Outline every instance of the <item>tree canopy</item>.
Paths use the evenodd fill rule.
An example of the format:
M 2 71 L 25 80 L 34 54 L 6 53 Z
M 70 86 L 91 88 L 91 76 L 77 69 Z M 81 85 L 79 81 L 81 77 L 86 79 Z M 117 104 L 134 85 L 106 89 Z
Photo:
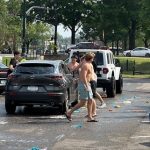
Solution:
M 72 34 L 71 38 L 71 42 L 73 45 L 76 41 L 76 33 L 80 27 L 82 30 L 80 34 L 82 39 L 96 41 L 94 40 L 99 40 L 103 41 L 107 45 L 111 46 L 111 43 L 115 43 L 115 46 L 121 46 L 125 49 L 132 49 L 137 46 L 142 46 L 149 47 L 150 37 L 150 21 L 149 17 L 150 13 L 150 0 L 37 0 L 26 0 L 25 7 L 26 11 L 32 7 L 37 5 L 37 8 L 31 9 L 30 13 L 26 16 L 27 18 L 27 31 L 26 35 L 27 39 L 50 39 L 51 35 L 50 31 L 54 25 L 57 33 L 57 26 L 62 23 L 65 27 L 70 29 Z M 11 41 L 13 44 L 13 49 L 16 49 L 18 43 L 21 42 L 22 34 L 22 19 L 23 13 L 22 9 L 24 4 L 23 1 L 17 0 L 0 0 L 1 5 L 0 6 L 0 48 L 7 41 Z M 40 24 L 36 24 L 37 20 L 41 22 Z

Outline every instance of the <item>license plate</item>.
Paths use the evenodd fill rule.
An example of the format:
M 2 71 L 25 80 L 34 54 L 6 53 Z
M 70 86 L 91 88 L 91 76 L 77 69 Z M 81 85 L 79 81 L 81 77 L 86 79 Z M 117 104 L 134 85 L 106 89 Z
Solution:
M 1 84 L 6 85 L 6 80 L 1 80 Z
M 30 91 L 34 92 L 37 91 L 38 91 L 38 86 L 28 86 L 27 90 Z

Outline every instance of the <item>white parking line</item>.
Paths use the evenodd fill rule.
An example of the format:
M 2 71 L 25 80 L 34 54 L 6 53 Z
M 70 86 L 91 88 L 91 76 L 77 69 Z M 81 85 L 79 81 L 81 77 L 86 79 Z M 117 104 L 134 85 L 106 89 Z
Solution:
M 3 125 L 9 123 L 5 121 L 0 121 L 0 125 Z
M 133 138 L 150 138 L 150 136 L 133 136 L 135 137 L 130 137 Z

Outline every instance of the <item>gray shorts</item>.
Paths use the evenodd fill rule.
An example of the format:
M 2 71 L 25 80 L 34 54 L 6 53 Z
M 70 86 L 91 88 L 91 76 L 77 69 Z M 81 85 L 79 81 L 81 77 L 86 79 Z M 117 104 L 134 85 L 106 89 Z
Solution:
M 79 97 L 80 100 L 86 100 L 93 99 L 93 95 L 92 90 L 89 82 L 89 88 L 88 86 L 89 90 L 90 91 L 87 91 L 83 83 L 79 81 L 78 85 Z

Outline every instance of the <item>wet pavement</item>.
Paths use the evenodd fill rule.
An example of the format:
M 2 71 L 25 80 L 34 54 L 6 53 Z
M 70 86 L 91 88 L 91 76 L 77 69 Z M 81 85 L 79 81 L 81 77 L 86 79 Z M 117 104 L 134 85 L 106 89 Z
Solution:
M 30 150 L 34 147 L 45 150 L 136 150 L 145 150 L 150 149 L 150 125 L 148 117 L 148 113 L 150 112 L 150 79 L 124 79 L 124 87 L 123 94 L 119 95 L 114 98 L 104 98 L 107 105 L 107 107 L 102 109 L 98 109 L 96 118 L 99 122 L 95 123 L 91 123 L 87 122 L 85 116 L 87 113 L 86 108 L 84 107 L 74 112 L 72 117 L 73 121 L 70 123 L 64 116 L 57 113 L 58 110 L 53 109 L 36 107 L 34 108 L 30 108 L 18 107 L 15 115 L 7 115 L 5 111 L 4 102 L 4 96 L 0 96 L 0 150 Z M 100 93 L 103 90 L 98 89 Z M 97 104 L 100 105 L 100 104 L 97 100 Z

